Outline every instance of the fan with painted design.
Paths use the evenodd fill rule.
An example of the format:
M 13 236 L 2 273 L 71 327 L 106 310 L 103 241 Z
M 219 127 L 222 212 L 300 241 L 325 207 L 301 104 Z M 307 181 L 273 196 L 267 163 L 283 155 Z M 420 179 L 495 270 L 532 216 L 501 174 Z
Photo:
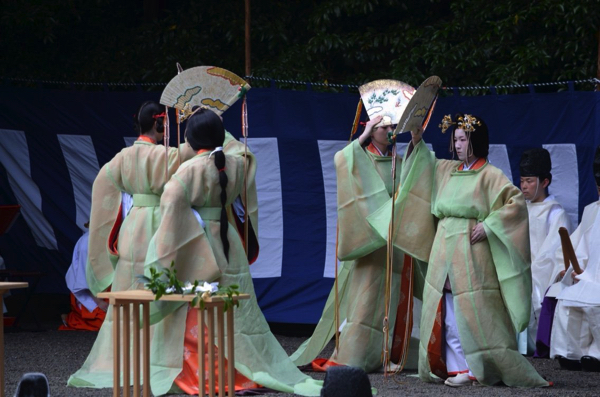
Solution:
M 251 87 L 246 81 L 228 70 L 212 66 L 200 66 L 181 71 L 170 81 L 164 90 L 160 99 L 161 104 L 178 109 L 183 115 L 182 120 L 190 116 L 194 106 L 206 107 L 220 115 L 224 112 L 239 99 L 243 97 Z
M 404 132 L 415 131 L 419 128 L 425 129 L 435 106 L 438 91 L 442 83 L 441 79 L 437 76 L 431 76 L 422 83 L 416 91 L 406 106 L 394 132 L 394 135 L 400 134 Z
M 413 87 L 403 82 L 389 79 L 382 79 L 373 81 L 359 87 L 359 91 L 363 105 L 370 119 L 372 119 L 377 116 L 382 116 L 382 120 L 375 127 L 382 125 L 396 125 L 400 119 L 404 111 L 415 91 Z

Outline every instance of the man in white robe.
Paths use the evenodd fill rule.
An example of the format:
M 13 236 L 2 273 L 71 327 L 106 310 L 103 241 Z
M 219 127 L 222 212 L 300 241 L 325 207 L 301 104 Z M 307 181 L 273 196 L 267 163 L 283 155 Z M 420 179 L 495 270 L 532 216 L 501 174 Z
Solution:
M 555 313 L 551 336 L 550 357 L 558 359 L 562 367 L 568 369 L 581 369 L 589 371 L 600 372 L 600 200 L 585 207 L 581 223 L 571 236 L 573 247 L 582 272 L 578 274 L 570 266 L 561 282 L 562 291 L 557 295 L 558 302 Z M 600 197 L 600 146 L 596 151 L 594 166 L 594 174 L 598 191 Z
M 554 254 L 560 245 L 559 228 L 564 227 L 572 231 L 570 220 L 566 212 L 553 195 L 549 194 L 549 189 L 552 179 L 551 170 L 552 166 L 549 152 L 542 148 L 534 148 L 523 153 L 520 164 L 520 181 L 521 189 L 526 200 L 529 216 L 529 226 L 531 253 L 531 267 L 533 287 L 532 292 L 532 313 L 526 335 L 524 331 L 519 338 L 519 351 L 523 354 L 533 354 L 543 298 L 549 286 L 553 283 L 564 266 L 554 260 Z

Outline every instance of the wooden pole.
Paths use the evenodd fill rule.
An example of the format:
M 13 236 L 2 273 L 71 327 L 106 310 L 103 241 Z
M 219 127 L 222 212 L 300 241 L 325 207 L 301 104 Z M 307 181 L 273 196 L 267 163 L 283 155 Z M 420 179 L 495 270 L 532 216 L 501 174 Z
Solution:
M 251 12 L 250 7 L 250 0 L 245 0 L 245 76 L 251 76 L 251 52 L 250 31 Z
M 225 397 L 225 387 L 226 389 L 225 380 L 225 360 L 224 356 L 225 350 L 225 337 L 224 333 L 225 329 L 224 318 L 224 306 L 221 304 L 217 306 L 217 330 L 218 348 L 218 387 L 219 391 L 218 396 L 221 397 Z M 231 385 L 228 386 L 231 388 Z
M 205 343 L 207 339 L 205 327 L 204 312 L 198 305 L 197 314 L 198 312 L 198 327 L 199 331 L 198 338 L 198 350 L 199 372 L 198 370 L 199 378 L 199 395 L 205 396 L 206 392 L 205 381 Z
M 600 81 L 600 30 L 599 28 L 597 36 L 598 40 L 598 49 L 597 68 L 597 79 L 599 79 Z M 600 91 L 600 83 L 597 83 L 596 86 L 596 91 Z
M 139 326 L 140 324 L 140 306 L 138 302 L 133 302 L 133 377 L 134 389 L 133 393 L 134 397 L 139 397 L 140 395 L 141 380 L 140 371 L 141 366 L 140 363 L 141 352 L 140 349 L 140 334 L 141 330 Z
M 4 322 L 3 301 L 3 296 L 5 292 L 3 289 L 0 293 L 0 397 L 4 397 L 5 393 L 5 387 L 4 366 Z
M 120 379 L 120 321 L 121 323 L 120 314 L 120 305 L 115 302 L 110 302 L 113 306 L 113 397 L 119 397 Z

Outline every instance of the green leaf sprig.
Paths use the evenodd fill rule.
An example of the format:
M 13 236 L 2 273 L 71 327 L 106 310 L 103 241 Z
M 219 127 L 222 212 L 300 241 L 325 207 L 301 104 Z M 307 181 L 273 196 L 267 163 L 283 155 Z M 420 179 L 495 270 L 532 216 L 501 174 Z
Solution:
M 153 292 L 155 296 L 155 300 L 159 300 L 162 296 L 167 295 L 179 294 L 183 295 L 196 294 L 191 303 L 193 307 L 199 304 L 200 309 L 204 311 L 205 305 L 205 299 L 215 296 L 219 296 L 223 298 L 224 302 L 224 312 L 235 306 L 239 306 L 239 301 L 236 301 L 232 298 L 239 295 L 239 286 L 234 284 L 229 286 L 218 285 L 217 290 L 207 289 L 213 285 L 206 282 L 197 280 L 184 283 L 177 278 L 177 273 L 174 262 L 172 261 L 170 267 L 159 270 L 152 267 L 149 269 L 150 277 L 143 275 L 137 275 L 138 282 L 144 284 L 145 288 Z

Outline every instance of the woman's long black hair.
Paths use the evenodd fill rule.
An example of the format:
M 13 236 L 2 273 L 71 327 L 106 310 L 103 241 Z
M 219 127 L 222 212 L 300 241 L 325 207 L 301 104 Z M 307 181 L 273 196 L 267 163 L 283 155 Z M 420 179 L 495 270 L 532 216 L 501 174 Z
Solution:
M 186 134 L 187 141 L 195 151 L 202 149 L 214 149 L 223 145 L 225 134 L 224 126 L 219 116 L 209 109 L 200 109 L 187 121 Z M 229 261 L 229 242 L 227 237 L 228 223 L 226 208 L 227 195 L 226 190 L 228 179 L 225 168 L 226 160 L 224 152 L 221 150 L 213 153 L 215 166 L 219 174 L 219 184 L 221 188 L 220 199 L 221 203 L 220 228 L 220 235 L 223 247 L 225 258 Z

